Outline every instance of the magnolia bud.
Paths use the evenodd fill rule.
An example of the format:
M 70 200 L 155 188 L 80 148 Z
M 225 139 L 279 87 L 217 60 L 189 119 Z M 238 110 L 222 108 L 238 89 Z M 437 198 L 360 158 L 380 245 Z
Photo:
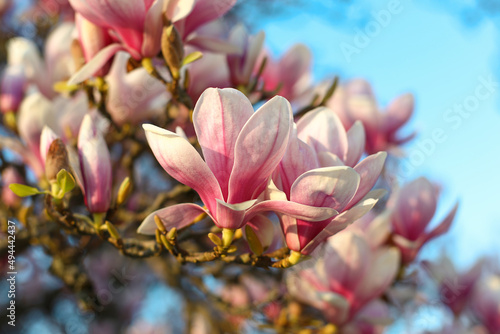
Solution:
M 180 74 L 180 69 L 182 65 L 182 61 L 184 57 L 184 51 L 183 46 L 182 39 L 177 30 L 173 25 L 164 28 L 162 35 L 161 44 L 162 53 L 166 62 L 172 73 L 173 79 L 178 79 Z
M 47 179 L 51 182 L 56 180 L 58 172 L 62 169 L 71 170 L 69 163 L 68 154 L 65 145 L 61 139 L 57 138 L 58 139 L 53 140 L 49 147 L 46 158 L 45 165 L 45 171 Z

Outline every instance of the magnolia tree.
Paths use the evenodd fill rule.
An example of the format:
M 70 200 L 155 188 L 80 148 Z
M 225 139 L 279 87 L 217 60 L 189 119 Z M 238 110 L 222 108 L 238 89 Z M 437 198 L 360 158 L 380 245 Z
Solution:
M 436 332 L 463 333 L 500 333 L 500 269 L 484 259 L 468 271 L 459 272 L 445 255 L 437 262 L 419 260 L 420 249 L 449 230 L 459 205 L 452 206 L 444 217 L 436 217 L 440 187 L 424 178 L 400 183 L 398 163 L 405 153 L 400 146 L 414 137 L 398 134 L 413 113 L 414 102 L 411 94 L 399 96 L 381 109 L 369 83 L 360 79 L 339 82 L 338 78 L 315 84 L 311 79 L 311 53 L 304 45 L 295 45 L 279 59 L 270 54 L 264 45 L 264 31 L 251 35 L 242 24 L 225 18 L 236 0 L 125 0 L 96 1 L 70 0 L 66 1 L 40 1 L 24 13 L 38 33 L 31 39 L 10 35 L 1 80 L 0 106 L 3 116 L 0 145 L 2 235 L 0 241 L 2 272 L 7 274 L 6 300 L 2 294 L 2 330 L 12 333 L 40 327 L 54 333 L 224 333 L 228 332 L 311 333 L 380 333 L 394 323 L 410 323 L 420 307 L 435 307 L 443 312 Z M 0 12 L 6 20 L 5 32 L 17 32 L 13 2 L 1 1 Z M 418 333 L 430 326 L 413 327 Z M 169 293 L 158 293 L 158 285 Z

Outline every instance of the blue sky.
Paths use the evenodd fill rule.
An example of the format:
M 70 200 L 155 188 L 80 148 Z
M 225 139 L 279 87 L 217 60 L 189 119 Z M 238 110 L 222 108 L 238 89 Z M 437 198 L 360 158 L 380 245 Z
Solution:
M 373 12 L 388 11 L 390 1 L 379 1 L 370 4 L 363 20 L 357 20 L 357 26 L 339 25 L 329 21 L 320 9 L 325 5 L 314 2 L 293 15 L 284 16 L 278 21 L 272 18 L 256 24 L 255 28 L 266 31 L 266 44 L 277 54 L 281 54 L 297 41 L 310 46 L 314 56 L 313 70 L 316 80 L 336 73 L 343 79 L 362 77 L 368 79 L 373 85 L 380 102 L 385 105 L 396 95 L 409 91 L 416 96 L 416 111 L 408 129 L 417 129 L 419 136 L 405 148 L 416 163 L 411 173 L 405 173 L 404 178 L 408 180 L 423 175 L 443 184 L 443 192 L 437 217 L 443 217 L 457 199 L 462 203 L 450 234 L 437 240 L 428 248 L 424 256 L 433 257 L 441 247 L 446 247 L 460 266 L 471 264 L 480 255 L 499 253 L 500 245 L 496 239 L 500 236 L 500 212 L 496 205 L 497 193 L 500 183 L 498 145 L 500 141 L 500 114 L 498 76 L 498 50 L 495 42 L 498 38 L 498 30 L 490 20 L 471 28 L 462 24 L 458 18 L 446 11 L 408 1 L 400 1 L 390 18 L 386 18 L 386 26 L 373 33 L 366 45 L 358 48 L 359 52 L 348 57 L 342 52 L 341 45 L 361 46 L 355 39 L 359 30 L 364 31 L 373 27 Z M 432 140 L 433 131 L 440 131 L 444 140 L 438 143 Z M 464 105 L 463 114 L 457 113 L 456 105 Z M 424 158 L 418 155 L 423 152 Z

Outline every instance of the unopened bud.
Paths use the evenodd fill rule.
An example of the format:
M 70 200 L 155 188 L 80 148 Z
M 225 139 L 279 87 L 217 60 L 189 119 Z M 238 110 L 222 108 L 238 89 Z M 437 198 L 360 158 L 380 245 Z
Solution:
M 184 51 L 183 46 L 182 39 L 180 35 L 174 25 L 167 26 L 163 30 L 161 44 L 162 53 L 167 64 L 171 71 L 172 75 L 174 79 L 178 79 L 180 75 L 180 70 L 184 56 Z
M 47 179 L 51 182 L 56 181 L 58 172 L 63 169 L 72 170 L 69 163 L 68 154 L 65 145 L 61 139 L 57 138 L 58 139 L 53 140 L 51 144 L 47 153 L 45 165 L 45 171 Z
M 174 227 L 167 233 L 166 237 L 167 235 L 168 240 L 172 240 L 172 241 L 176 239 L 177 237 L 177 229 L 178 228 Z
M 126 177 L 122 182 L 119 188 L 117 196 L 117 204 L 118 206 L 124 203 L 132 192 L 132 185 L 129 177 Z
M 121 238 L 120 234 L 116 228 L 111 222 L 107 221 L 105 223 L 108 231 L 111 237 L 115 239 L 115 240 L 119 240 Z
M 163 233 L 164 232 L 166 232 L 166 230 L 160 218 L 156 215 L 155 214 L 154 219 L 155 223 L 159 231 Z
M 222 246 L 222 241 L 217 235 L 213 233 L 209 233 L 208 236 L 211 241 L 217 246 Z

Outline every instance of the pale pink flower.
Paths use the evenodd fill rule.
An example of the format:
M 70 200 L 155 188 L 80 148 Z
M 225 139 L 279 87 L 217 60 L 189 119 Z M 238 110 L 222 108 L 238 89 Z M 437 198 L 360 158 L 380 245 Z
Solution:
M 80 162 L 80 171 L 75 174 L 84 195 L 85 204 L 91 213 L 103 213 L 108 210 L 111 202 L 112 178 L 112 169 L 110 155 L 105 141 L 103 135 L 98 127 L 97 121 L 93 119 L 91 115 L 86 115 L 82 122 L 78 138 L 78 154 Z
M 327 105 L 337 113 L 346 128 L 350 128 L 358 120 L 362 122 L 366 132 L 366 150 L 369 154 L 381 151 L 387 151 L 404 143 L 413 138 L 415 134 L 413 134 L 403 137 L 398 136 L 398 131 L 407 123 L 413 112 L 414 108 L 414 97 L 410 94 L 404 94 L 395 99 L 389 104 L 384 113 L 379 107 L 375 96 L 369 83 L 361 79 L 349 81 L 346 85 L 338 87 L 332 98 L 329 101 Z
M 293 46 L 278 60 L 274 60 L 267 51 L 262 52 L 254 68 L 254 72 L 257 72 L 264 57 L 267 57 L 267 62 L 261 77 L 263 84 L 264 91 L 273 91 L 277 90 L 277 94 L 281 95 L 291 101 L 299 97 L 303 94 L 310 88 L 311 78 L 311 60 L 312 56 L 309 50 L 305 45 L 299 44 Z
M 163 12 L 170 21 L 176 22 L 186 17 L 193 10 L 194 0 L 142 0 L 132 1 L 112 0 L 106 1 L 92 0 L 88 1 L 80 0 L 70 0 L 71 4 L 77 13 L 95 25 L 109 30 L 109 34 L 117 41 L 100 50 L 91 60 L 69 79 L 68 84 L 77 84 L 96 74 L 118 51 L 125 50 L 135 59 L 152 58 L 158 55 L 161 48 L 161 36 L 164 25 Z
M 20 65 L 24 70 L 24 76 L 29 84 L 34 84 L 40 92 L 48 98 L 56 97 L 56 93 L 53 89 L 54 83 L 68 79 L 75 70 L 73 58 L 71 52 L 71 45 L 73 41 L 74 24 L 67 22 L 59 25 L 49 34 L 45 47 L 43 60 L 37 47 L 33 41 L 20 37 L 10 39 L 7 44 L 7 52 L 8 64 L 12 66 Z
M 195 190 L 199 195 L 206 208 L 190 203 L 175 205 L 157 211 L 148 216 L 139 228 L 138 233 L 153 234 L 156 228 L 153 218 L 157 214 L 169 228 L 174 227 L 181 228 L 190 224 L 199 214 L 206 212 L 220 228 L 236 229 L 241 227 L 259 213 L 265 211 L 276 211 L 304 219 L 319 220 L 329 218 L 336 212 L 329 208 L 312 207 L 288 201 L 261 201 L 259 198 L 267 186 L 269 179 L 285 152 L 292 124 L 292 114 L 290 104 L 283 97 L 275 97 L 265 104 L 254 113 L 251 103 L 241 92 L 233 89 L 219 89 L 209 88 L 203 93 L 194 109 L 193 120 L 196 133 L 204 155 L 205 162 L 188 141 L 175 133 L 148 124 L 144 125 L 148 142 L 155 156 L 164 169 L 174 178 Z
M 144 57 L 153 57 L 157 55 L 160 50 L 160 39 L 163 25 L 162 22 L 162 16 L 163 0 L 144 0 L 130 1 L 112 0 L 106 1 L 92 0 L 88 1 L 78 0 L 70 0 L 70 3 L 77 13 L 96 25 L 111 30 L 117 39 L 126 50 L 130 53 L 132 57 L 138 60 Z
M 8 66 L 2 74 L 0 86 L 0 109 L 2 113 L 10 112 L 17 112 L 20 105 L 24 96 L 25 89 L 26 83 L 26 78 L 22 66 L 18 65 Z
M 277 190 L 270 192 L 271 196 L 277 196 L 307 205 L 330 207 L 340 213 L 332 219 L 322 221 L 310 222 L 294 219 L 284 216 L 280 217 L 287 244 L 290 249 L 307 254 L 311 252 L 322 242 L 330 236 L 341 230 L 370 210 L 383 195 L 385 191 L 376 191 L 370 192 L 380 174 L 384 164 L 386 156 L 385 151 L 368 157 L 356 165 L 363 150 L 363 136 L 362 127 L 358 124 L 348 134 L 338 119 L 332 111 L 325 108 L 319 108 L 307 114 L 297 123 L 297 131 L 292 132 L 286 154 L 282 160 L 274 177 Z M 344 166 L 344 161 L 355 167 Z M 314 191 L 323 194 L 318 196 Z M 305 195 L 297 195 L 297 191 Z M 308 196 L 310 192 L 316 196 Z M 301 138 L 307 141 L 310 145 L 304 142 Z M 307 188 L 309 192 L 304 192 Z
M 349 230 L 345 230 L 328 239 L 323 256 L 319 258 L 312 268 L 301 269 L 297 268 L 298 272 L 290 275 L 287 280 L 290 291 L 299 299 L 321 310 L 329 321 L 340 326 L 346 325 L 361 315 L 364 308 L 368 308 L 365 315 L 376 313 L 380 313 L 380 304 L 369 305 L 384 293 L 396 276 L 399 266 L 400 258 L 398 250 L 394 248 L 382 247 L 373 251 L 363 235 Z
M 157 79 L 148 74 L 146 70 L 142 68 L 137 68 L 127 73 L 126 66 L 128 59 L 128 55 L 124 52 L 119 52 L 115 57 L 110 71 L 106 79 L 108 86 L 108 98 L 106 102 L 108 112 L 112 117 L 115 123 L 121 125 L 128 122 L 129 123 L 135 124 L 148 119 L 164 111 L 167 103 L 170 97 L 166 90 L 164 85 Z
M 413 261 L 424 244 L 448 231 L 455 216 L 458 206 L 458 202 L 448 214 L 435 228 L 430 231 L 425 231 L 435 214 L 437 205 L 437 197 L 435 189 L 431 183 L 425 178 L 419 178 L 404 186 L 395 196 L 392 211 L 390 218 L 393 231 L 393 242 L 398 246 L 402 253 L 402 259 L 405 264 Z
M 468 304 L 472 294 L 473 289 L 481 274 L 484 263 L 483 261 L 479 261 L 467 271 L 459 273 L 449 258 L 443 255 L 437 262 L 423 261 L 422 266 L 427 270 L 432 279 L 435 280 L 439 290 L 440 299 L 445 305 L 449 307 L 456 317 L 460 316 Z
M 75 14 L 75 21 L 78 33 L 78 37 L 85 61 L 87 63 L 103 49 L 113 42 L 112 38 L 107 29 L 97 25 L 89 21 L 79 14 Z M 103 76 L 107 74 L 111 66 L 110 62 L 108 62 L 99 70 L 94 74 L 97 76 Z
M 257 58 L 261 50 L 264 40 L 264 32 L 260 32 L 254 36 L 250 36 L 243 25 L 238 25 L 231 30 L 229 38 L 230 43 L 238 46 L 241 51 L 241 54 L 227 54 L 227 60 L 230 72 L 232 84 L 236 87 L 239 85 L 246 85 L 248 84 L 254 68 L 256 66 Z
M 484 276 L 475 286 L 471 303 L 472 310 L 482 325 L 488 329 L 489 333 L 496 334 L 500 333 L 500 275 L 492 273 Z
M 189 81 L 188 94 L 195 103 L 207 87 L 213 87 L 224 88 L 231 87 L 230 78 L 230 74 L 225 55 L 208 52 L 204 52 L 202 58 L 186 66 L 186 68 L 189 73 Z M 195 50 L 190 47 L 185 50 L 190 53 Z M 216 67 L 217 71 L 212 70 Z

